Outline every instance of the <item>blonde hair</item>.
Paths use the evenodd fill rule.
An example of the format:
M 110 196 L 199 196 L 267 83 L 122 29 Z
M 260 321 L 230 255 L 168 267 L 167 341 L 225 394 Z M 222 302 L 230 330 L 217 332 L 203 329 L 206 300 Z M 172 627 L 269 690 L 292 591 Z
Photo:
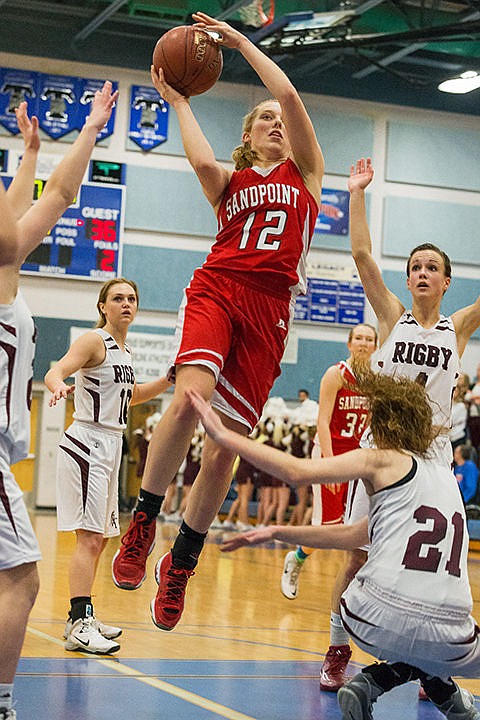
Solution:
M 364 327 L 368 328 L 373 331 L 374 335 L 375 345 L 376 346 L 378 341 L 378 337 L 376 328 L 372 325 L 368 323 L 358 323 L 358 324 L 351 328 L 349 332 L 348 338 L 348 342 L 351 342 L 353 337 L 354 332 L 360 327 Z
M 139 297 L 137 285 L 134 281 L 121 277 L 113 278 L 104 283 L 100 289 L 96 306 L 99 315 L 99 319 L 94 328 L 103 328 L 106 324 L 107 320 L 105 315 L 100 308 L 100 304 L 105 304 L 111 287 L 117 284 L 125 283 L 131 286 L 135 293 L 138 305 L 139 301 Z
M 237 146 L 232 153 L 232 158 L 235 164 L 235 170 L 242 170 L 253 166 L 258 158 L 257 154 L 251 147 L 249 142 L 243 142 L 242 145 Z M 263 101 L 256 105 L 248 114 L 244 116 L 242 126 L 242 133 L 249 132 L 252 130 L 253 123 L 260 112 L 260 109 L 266 104 L 276 100 L 272 99 Z
M 397 377 L 375 373 L 363 364 L 354 362 L 352 364 L 357 382 L 353 389 L 368 399 L 370 411 L 370 428 L 376 448 L 385 449 L 406 450 L 419 455 L 425 455 L 437 434 L 432 425 L 433 411 L 427 394 L 423 385 L 406 377 Z

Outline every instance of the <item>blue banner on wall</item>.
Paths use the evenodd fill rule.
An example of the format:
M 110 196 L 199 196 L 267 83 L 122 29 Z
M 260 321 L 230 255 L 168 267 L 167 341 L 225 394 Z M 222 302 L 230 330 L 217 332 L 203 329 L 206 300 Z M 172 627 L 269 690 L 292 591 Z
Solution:
M 80 79 L 78 85 L 79 100 L 77 108 L 77 128 L 81 130 L 90 111 L 90 105 L 93 100 L 96 91 L 102 89 L 105 81 L 90 79 Z M 113 134 L 115 119 L 115 106 L 107 123 L 97 136 L 97 143 Z M 112 82 L 112 91 L 118 90 L 118 82 Z
M 0 124 L 4 126 L 9 132 L 15 135 L 19 133 L 18 127 L 15 114 L 15 108 L 19 106 L 21 102 L 26 101 L 27 103 L 29 116 L 37 114 L 38 106 L 39 81 L 40 73 L 8 68 L 0 68 Z
M 131 92 L 129 138 L 145 151 L 153 149 L 167 140 L 168 130 L 169 105 L 159 95 L 155 88 L 147 86 L 131 85 Z
M 37 108 L 40 128 L 53 139 L 58 139 L 78 128 L 78 118 L 77 114 L 80 88 L 78 79 L 59 75 L 41 75 L 40 80 L 40 89 Z
M 316 223 L 314 232 L 321 234 L 348 235 L 349 221 L 349 193 L 345 191 L 323 188 L 321 195 L 321 203 Z
M 54 140 L 65 136 L 74 131 L 82 129 L 95 93 L 103 87 L 104 82 L 99 80 L 40 73 L 8 68 L 0 68 L 0 124 L 13 134 L 19 133 L 15 115 L 15 108 L 23 101 L 27 101 L 29 116 L 37 115 L 41 129 Z M 107 124 L 97 136 L 97 142 L 112 134 L 115 121 L 115 107 Z M 113 90 L 117 90 L 118 82 L 113 84 Z
M 307 268 L 308 276 L 307 294 L 296 298 L 294 319 L 298 321 L 345 325 L 353 326 L 364 322 L 365 302 L 364 290 L 353 268 L 346 268 L 330 265 L 319 265 L 315 267 Z

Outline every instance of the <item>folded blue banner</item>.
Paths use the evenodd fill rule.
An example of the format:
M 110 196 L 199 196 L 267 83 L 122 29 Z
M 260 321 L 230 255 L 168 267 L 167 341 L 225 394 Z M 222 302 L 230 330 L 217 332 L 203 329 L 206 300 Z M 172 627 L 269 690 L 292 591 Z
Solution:
M 132 85 L 131 92 L 129 138 L 146 151 L 153 149 L 167 140 L 168 132 L 169 105 L 159 95 L 155 88 L 147 86 Z
M 23 70 L 18 70 L 10 68 L 0 68 L 0 124 L 4 126 L 9 132 L 15 135 L 19 133 L 18 127 L 15 114 L 15 108 L 19 106 L 21 102 L 26 101 L 28 105 L 28 111 L 29 115 L 37 114 L 38 106 L 39 81 L 40 73 Z
M 28 104 L 28 114 L 38 116 L 41 129 L 54 140 L 65 136 L 72 132 L 81 130 L 88 114 L 90 105 L 96 91 L 102 88 L 104 80 L 89 79 L 33 72 L 8 68 L 0 68 L 0 124 L 13 134 L 19 133 L 14 110 L 25 99 Z M 108 122 L 98 135 L 97 143 L 113 133 L 115 118 L 115 107 Z M 113 90 L 117 89 L 119 83 L 113 82 Z

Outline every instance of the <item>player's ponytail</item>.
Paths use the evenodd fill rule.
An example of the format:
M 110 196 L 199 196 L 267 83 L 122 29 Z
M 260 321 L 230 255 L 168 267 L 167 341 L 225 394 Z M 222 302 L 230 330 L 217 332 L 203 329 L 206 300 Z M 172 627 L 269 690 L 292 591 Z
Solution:
M 234 149 L 232 154 L 232 158 L 235 164 L 235 169 L 237 171 L 252 167 L 255 163 L 257 156 L 256 152 L 251 149 L 250 143 L 246 142 Z

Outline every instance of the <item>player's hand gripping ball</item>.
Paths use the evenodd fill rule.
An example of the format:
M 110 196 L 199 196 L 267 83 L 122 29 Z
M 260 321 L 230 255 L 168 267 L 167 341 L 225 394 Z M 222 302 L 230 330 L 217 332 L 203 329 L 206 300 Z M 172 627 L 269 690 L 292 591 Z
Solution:
M 223 67 L 223 56 L 219 45 L 213 37 L 205 31 L 191 26 L 180 26 L 171 29 L 161 36 L 154 49 L 152 61 L 156 69 L 162 68 L 166 82 L 185 97 L 201 94 L 211 88 L 219 78 Z

